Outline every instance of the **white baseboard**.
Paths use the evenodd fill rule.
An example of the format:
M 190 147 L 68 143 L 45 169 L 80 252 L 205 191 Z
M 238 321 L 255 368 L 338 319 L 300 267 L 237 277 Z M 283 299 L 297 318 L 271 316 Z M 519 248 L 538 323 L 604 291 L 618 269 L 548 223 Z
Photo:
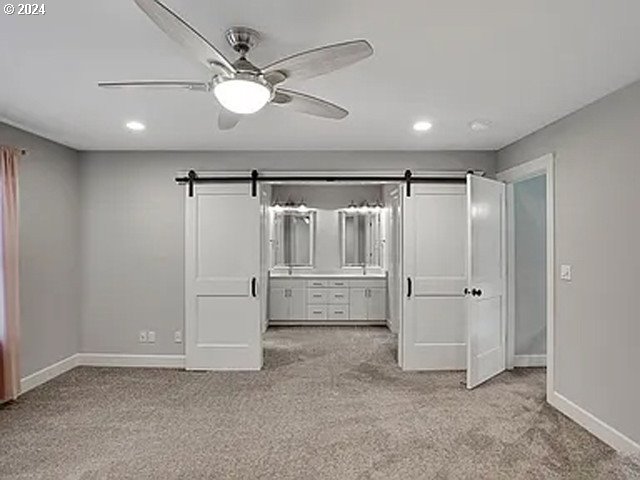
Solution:
M 137 367 L 160 368 L 184 368 L 185 364 L 185 359 L 184 355 L 165 355 L 161 354 L 151 355 L 107 354 L 99 353 L 79 353 L 79 365 L 86 366 L 117 367 Z
M 569 400 L 565 397 L 557 392 L 553 392 L 548 398 L 548 402 L 554 407 L 600 439 L 615 449 L 625 454 L 640 455 L 640 445 L 620 432 Z
M 79 356 L 77 353 L 66 358 L 29 375 L 21 379 L 20 385 L 21 389 L 21 395 L 32 389 L 78 366 Z
M 514 355 L 514 367 L 546 367 L 546 354 L 536 354 L 534 355 Z
M 36 387 L 43 384 L 68 371 L 78 366 L 128 367 L 167 368 L 184 368 L 185 364 L 185 359 L 184 355 L 139 355 L 78 353 L 80 354 L 75 354 L 42 369 L 21 379 L 21 395 Z

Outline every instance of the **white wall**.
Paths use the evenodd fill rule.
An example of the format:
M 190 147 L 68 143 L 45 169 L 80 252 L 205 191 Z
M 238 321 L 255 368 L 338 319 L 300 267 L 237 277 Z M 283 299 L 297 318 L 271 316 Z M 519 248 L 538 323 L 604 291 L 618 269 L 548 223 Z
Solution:
M 78 352 L 80 333 L 80 263 L 81 259 L 79 157 L 76 151 L 0 122 L 0 144 L 10 145 L 27 150 L 27 155 L 21 158 L 19 174 L 19 259 L 21 326 L 21 373 L 24 377 Z
M 203 153 L 171 152 L 86 152 L 81 155 L 83 258 L 83 312 L 82 351 L 93 353 L 158 353 L 169 354 L 183 352 L 182 345 L 173 343 L 173 331 L 183 328 L 183 235 L 184 187 L 176 185 L 173 179 L 177 171 L 192 168 L 204 170 L 248 170 L 252 168 L 290 170 L 379 170 L 396 169 L 400 174 L 405 168 L 429 170 L 451 170 L 482 169 L 491 174 L 495 172 L 495 154 L 491 152 L 219 152 Z M 157 332 L 156 345 L 137 343 L 137 331 L 151 328 Z
M 513 184 L 514 204 L 515 264 L 515 355 L 540 355 L 546 353 L 546 176 L 543 175 Z
M 640 83 L 635 83 L 498 152 L 500 171 L 551 152 L 555 153 L 556 167 L 555 205 L 556 211 L 556 274 L 555 295 L 556 306 L 555 329 L 555 391 L 601 421 L 640 444 L 640 383 L 638 373 L 640 362 L 640 316 L 637 303 L 640 260 L 637 249 L 640 244 L 640 129 Z M 569 282 L 560 281 L 558 273 L 560 264 L 572 264 L 573 280 Z
M 316 210 L 315 263 L 313 271 L 317 273 L 334 273 L 341 271 L 341 247 L 339 217 L 339 210 L 348 207 L 352 201 L 358 204 L 365 202 L 372 204 L 383 199 L 381 188 L 377 186 L 337 185 L 307 186 L 293 185 L 273 186 L 272 199 L 283 203 L 290 201 L 297 203 L 303 200 L 308 207 Z

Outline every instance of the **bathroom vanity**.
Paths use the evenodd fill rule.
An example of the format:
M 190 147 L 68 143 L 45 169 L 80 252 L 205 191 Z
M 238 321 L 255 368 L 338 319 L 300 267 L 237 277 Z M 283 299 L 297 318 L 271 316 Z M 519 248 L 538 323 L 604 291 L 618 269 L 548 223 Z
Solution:
M 387 317 L 387 288 L 386 275 L 339 275 L 302 274 L 294 276 L 272 275 L 269 281 L 269 323 L 273 325 L 331 324 L 336 325 L 342 324 L 347 325 L 385 324 Z

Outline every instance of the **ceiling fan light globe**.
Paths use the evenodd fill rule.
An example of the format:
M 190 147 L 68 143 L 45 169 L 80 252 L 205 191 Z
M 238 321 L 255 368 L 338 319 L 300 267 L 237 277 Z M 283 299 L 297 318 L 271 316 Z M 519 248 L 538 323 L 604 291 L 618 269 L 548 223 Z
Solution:
M 264 83 L 257 79 L 245 78 L 231 78 L 219 81 L 214 87 L 214 94 L 222 106 L 229 111 L 239 114 L 252 114 L 257 112 L 263 108 L 269 101 L 272 95 L 272 90 Z

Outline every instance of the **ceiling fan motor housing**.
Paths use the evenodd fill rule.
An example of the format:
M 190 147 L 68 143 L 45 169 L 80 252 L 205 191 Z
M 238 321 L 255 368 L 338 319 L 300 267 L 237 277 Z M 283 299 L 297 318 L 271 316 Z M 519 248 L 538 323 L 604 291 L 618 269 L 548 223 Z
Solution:
M 227 30 L 225 36 L 228 42 L 234 50 L 244 56 L 249 50 L 257 45 L 261 39 L 259 32 L 248 27 L 232 27 Z

